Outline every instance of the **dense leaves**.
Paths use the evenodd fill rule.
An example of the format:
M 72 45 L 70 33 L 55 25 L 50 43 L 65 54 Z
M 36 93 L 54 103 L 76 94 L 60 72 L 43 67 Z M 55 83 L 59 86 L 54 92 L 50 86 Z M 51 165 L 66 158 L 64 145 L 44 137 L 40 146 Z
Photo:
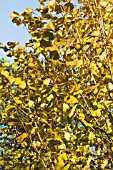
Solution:
M 113 46 L 113 6 L 112 1 L 85 0 L 77 1 L 81 4 L 80 8 L 75 7 L 71 1 L 63 0 L 50 0 L 49 2 L 45 0 L 40 0 L 40 6 L 35 9 L 27 8 L 21 15 L 14 11 L 10 15 L 13 22 L 18 26 L 22 24 L 26 27 L 29 33 L 30 37 L 29 41 L 23 46 L 19 46 L 17 42 L 8 42 L 6 46 L 0 43 L 0 48 L 4 49 L 8 57 L 15 57 L 14 63 L 10 64 L 6 61 L 2 60 L 0 62 L 0 130 L 1 135 L 0 142 L 1 149 L 0 162 L 1 169 L 13 170 L 27 169 L 25 170 L 61 169 L 65 170 L 112 169 L 113 167 Z

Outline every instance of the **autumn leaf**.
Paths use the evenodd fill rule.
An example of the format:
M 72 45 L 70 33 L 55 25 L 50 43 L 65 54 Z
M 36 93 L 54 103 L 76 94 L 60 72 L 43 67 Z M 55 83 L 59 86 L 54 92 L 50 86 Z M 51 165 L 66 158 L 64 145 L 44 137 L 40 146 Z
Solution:
M 99 36 L 100 32 L 98 31 L 93 31 L 91 34 L 91 36 L 96 36 L 94 37 Z
M 24 139 L 28 137 L 28 134 L 26 133 L 21 134 L 17 139 L 17 142 L 20 142 L 21 143 Z
M 113 85 L 110 81 L 108 84 L 108 88 L 110 91 L 113 90 Z
M 18 77 L 16 78 L 15 79 L 14 85 L 15 83 L 15 85 L 19 85 L 21 83 L 21 79 L 22 78 Z
M 71 140 L 70 139 L 70 133 L 68 132 L 64 132 L 64 136 L 67 141 Z
M 1 74 L 7 78 L 9 77 L 9 72 L 4 70 L 3 71 L 2 69 Z
M 67 100 L 67 103 L 74 104 L 78 102 L 77 98 L 75 98 L 75 97 L 71 95 L 69 100 Z
M 34 102 L 31 100 L 28 101 L 28 106 L 31 107 L 33 107 L 34 106 Z
M 112 119 L 113 103 L 113 86 L 112 75 L 113 59 L 112 55 L 113 37 L 112 32 L 113 22 L 112 20 L 113 6 L 111 1 L 103 0 L 97 0 L 95 4 L 90 0 L 78 0 L 79 6 L 75 5 L 73 1 L 59 0 L 48 0 L 39 0 L 40 5 L 35 9 L 27 8 L 20 14 L 16 12 L 10 12 L 11 21 L 18 26 L 22 24 L 26 27 L 29 34 L 28 41 L 20 47 L 18 41 L 14 42 L 10 41 L 5 44 L 0 43 L 0 47 L 11 60 L 10 62 L 4 59 L 0 58 L 0 135 L 0 147 L 2 148 L 0 156 L 0 163 L 2 168 L 9 169 L 23 169 L 23 164 L 26 170 L 35 169 L 53 169 L 58 170 L 81 169 L 85 170 L 92 169 L 108 169 L 112 167 L 112 156 L 113 149 L 112 145 L 113 135 L 113 123 Z
M 63 111 L 65 112 L 70 108 L 68 104 L 64 103 L 63 106 Z
M 25 81 L 21 81 L 19 84 L 19 86 L 21 89 L 25 89 L 26 87 L 26 82 Z
M 89 140 L 91 140 L 91 141 L 95 138 L 95 134 L 92 132 L 90 132 L 89 136 Z
M 33 10 L 32 8 L 26 8 L 24 12 L 26 12 L 28 14 L 34 11 Z
M 44 84 L 48 86 L 50 82 L 51 79 L 50 78 L 46 78 L 43 82 Z
M 12 19 L 16 17 L 19 17 L 19 14 L 16 12 L 11 12 L 10 14 L 10 18 L 12 18 Z
M 51 101 L 54 97 L 53 94 L 51 94 L 47 97 L 47 101 Z

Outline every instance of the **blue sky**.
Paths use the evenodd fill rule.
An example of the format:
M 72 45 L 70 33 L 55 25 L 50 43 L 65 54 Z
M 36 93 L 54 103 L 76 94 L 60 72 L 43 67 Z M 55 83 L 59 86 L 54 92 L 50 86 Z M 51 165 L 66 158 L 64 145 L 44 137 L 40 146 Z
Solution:
M 24 8 L 29 8 L 29 7 L 34 9 L 38 6 L 39 6 L 38 0 L 23 0 L 25 1 L 19 0 L 1 0 L 0 3 L 0 34 L 0 42 L 4 43 L 5 44 L 9 41 L 16 41 L 18 40 L 22 46 L 23 44 L 29 40 L 29 36 L 27 30 L 23 27 L 25 26 L 19 26 L 19 27 L 14 24 L 10 18 L 10 12 L 17 11 L 15 12 L 21 13 L 26 9 Z M 2 57 L 6 59 L 7 58 L 5 53 L 1 50 L 0 51 L 0 58 L 2 58 Z M 13 59 L 9 58 L 7 59 L 13 61 L 11 60 Z
M 1 6 L 0 13 L 0 43 L 1 41 L 4 45 L 5 44 L 9 41 L 17 41 L 17 39 L 20 43 L 20 45 L 25 45 L 23 44 L 29 40 L 29 35 L 27 31 L 24 27 L 25 26 L 19 26 L 19 27 L 15 25 L 12 21 L 10 17 L 10 12 L 17 11 L 15 12 L 22 13 L 25 9 L 26 8 L 32 8 L 34 9 L 38 7 L 39 5 L 38 0 L 23 0 L 25 1 L 19 0 L 1 0 L 0 3 L 0 8 Z M 5 53 L 1 50 L 0 51 L 0 58 L 2 58 L 2 57 L 6 59 L 7 58 Z M 8 58 L 8 60 L 13 61 L 11 58 Z M 77 2 L 77 0 L 72 0 L 75 2 Z

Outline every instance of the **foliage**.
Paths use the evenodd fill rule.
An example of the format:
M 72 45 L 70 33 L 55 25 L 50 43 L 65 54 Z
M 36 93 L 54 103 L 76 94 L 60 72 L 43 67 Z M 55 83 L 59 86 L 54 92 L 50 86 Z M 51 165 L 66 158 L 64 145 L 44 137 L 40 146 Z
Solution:
M 48 2 L 45 0 L 40 0 L 40 6 L 35 9 L 27 8 L 21 15 L 14 11 L 10 15 L 12 22 L 19 26 L 23 24 L 27 29 L 31 39 L 23 46 L 18 46 L 19 42 L 8 42 L 6 46 L 1 43 L 0 46 L 6 52 L 8 57 L 15 57 L 15 61 L 10 65 L 8 61 L 0 63 L 0 121 L 1 127 L 0 132 L 2 136 L 1 141 L 1 149 L 0 164 L 2 169 L 9 170 L 31 170 L 58 169 L 66 170 L 113 169 L 113 47 L 113 5 L 111 0 L 78 0 L 81 4 L 80 8 L 75 7 L 73 3 L 69 0 L 51 0 Z

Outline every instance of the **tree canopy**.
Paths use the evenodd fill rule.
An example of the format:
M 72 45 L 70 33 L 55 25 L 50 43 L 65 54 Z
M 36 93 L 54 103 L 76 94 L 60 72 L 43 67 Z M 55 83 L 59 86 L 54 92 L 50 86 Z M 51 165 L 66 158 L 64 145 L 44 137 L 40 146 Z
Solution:
M 4 50 L 8 57 L 15 57 L 14 61 L 11 65 L 8 61 L 2 60 L 0 62 L 0 148 L 1 146 L 0 163 L 1 169 L 8 170 L 53 170 L 91 170 L 96 169 L 100 170 L 113 168 L 113 47 L 113 5 L 112 0 L 79 0 L 80 7 L 75 6 L 75 4 L 69 0 L 39 0 L 40 4 L 36 9 L 26 8 L 22 14 L 15 11 L 10 13 L 10 17 L 12 18 L 12 22 L 19 26 L 23 24 L 26 28 L 30 36 L 29 41 L 24 46 L 20 46 L 18 42 L 9 42 L 5 45 L 0 42 L 0 48 Z

